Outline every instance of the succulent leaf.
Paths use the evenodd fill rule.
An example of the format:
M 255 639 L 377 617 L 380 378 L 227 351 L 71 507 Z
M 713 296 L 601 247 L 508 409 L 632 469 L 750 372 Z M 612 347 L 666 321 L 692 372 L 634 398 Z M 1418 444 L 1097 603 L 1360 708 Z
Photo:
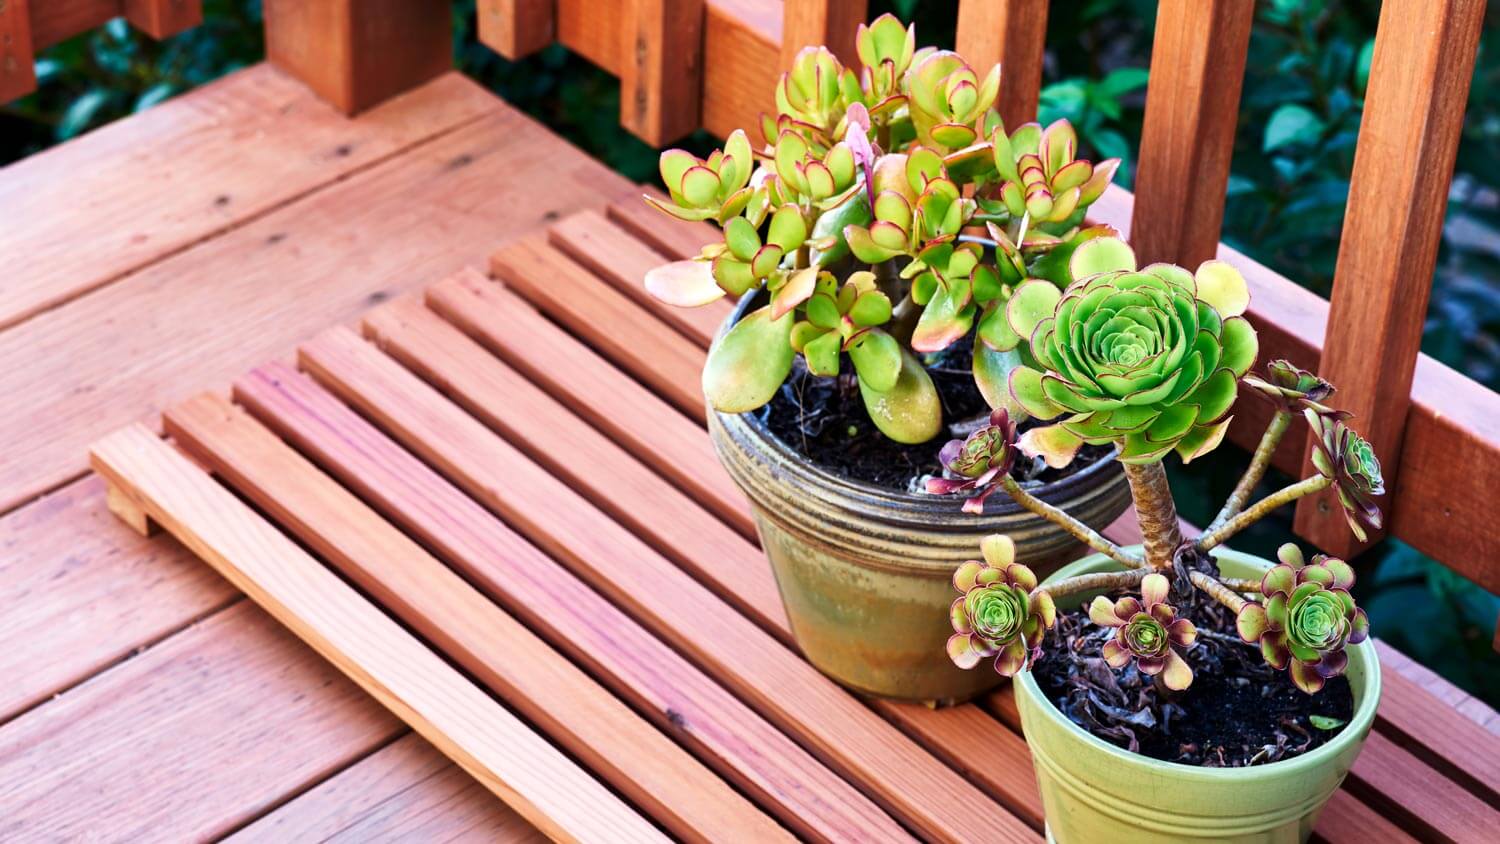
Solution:
M 644 277 L 644 286 L 653 297 L 667 304 L 682 307 L 696 307 L 721 299 L 727 292 L 714 281 L 711 265 L 708 261 L 695 259 L 667 263 L 649 270 Z
M 709 352 L 702 379 L 705 396 L 716 410 L 726 413 L 742 413 L 761 407 L 771 399 L 790 373 L 794 354 L 789 339 L 794 321 L 789 314 L 774 320 L 767 305 L 747 315 L 717 342 Z
M 942 409 L 937 391 L 930 377 L 919 361 L 905 349 L 901 349 L 901 367 L 895 384 L 888 390 L 880 391 L 864 381 L 860 382 L 861 395 L 867 411 L 877 428 L 888 437 L 900 443 L 913 444 L 927 442 L 936 436 L 941 429 Z
M 1090 619 L 1095 623 L 1115 630 L 1114 638 L 1105 643 L 1102 654 L 1107 663 L 1119 670 L 1133 661 L 1139 671 L 1150 676 L 1158 676 L 1167 688 L 1180 691 L 1192 684 L 1193 671 L 1179 651 L 1192 646 L 1196 640 L 1197 630 L 1189 620 L 1176 617 L 1176 609 L 1167 603 L 1171 585 L 1165 576 L 1153 572 L 1142 579 L 1140 599 L 1128 595 L 1114 602 L 1104 596 L 1097 596 L 1089 606 Z
M 994 534 L 981 543 L 984 560 L 971 560 L 960 565 L 954 573 L 954 585 L 960 594 L 950 607 L 950 620 L 955 631 L 946 644 L 948 655 L 959 668 L 973 668 L 986 658 L 994 658 L 994 669 L 1002 675 L 1009 677 L 1030 666 L 1040 653 L 1039 646 L 1046 630 L 1055 624 L 1056 608 L 1049 594 L 1035 591 L 1037 579 L 1028 567 L 1015 562 L 1015 548 L 1009 537 Z
M 1310 695 L 1322 689 L 1327 679 L 1341 675 L 1347 664 L 1346 645 L 1362 642 L 1368 635 L 1368 621 L 1363 610 L 1357 607 L 1349 591 L 1354 581 L 1353 569 L 1342 560 L 1318 554 L 1305 564 L 1300 549 L 1288 543 L 1277 552 L 1283 563 L 1269 570 L 1260 583 L 1261 601 L 1247 603 L 1236 616 L 1236 630 L 1245 642 L 1258 643 L 1268 664 L 1279 670 L 1288 669 L 1295 685 Z
M 950 477 L 930 478 L 925 486 L 930 494 L 972 493 L 962 506 L 965 512 L 982 513 L 984 500 L 997 489 L 1000 479 L 1008 476 L 1015 462 L 1017 436 L 1015 426 L 1004 408 L 992 411 L 988 424 L 980 427 L 963 439 L 950 440 L 940 451 L 939 458 Z
M 1313 463 L 1323 476 L 1331 480 L 1352 533 L 1362 542 L 1366 539 L 1365 528 L 1379 529 L 1383 523 L 1381 513 L 1373 498 L 1385 493 L 1379 461 L 1371 445 L 1345 423 L 1342 414 L 1330 415 L 1308 406 L 1303 412 L 1313 433 L 1314 446 Z

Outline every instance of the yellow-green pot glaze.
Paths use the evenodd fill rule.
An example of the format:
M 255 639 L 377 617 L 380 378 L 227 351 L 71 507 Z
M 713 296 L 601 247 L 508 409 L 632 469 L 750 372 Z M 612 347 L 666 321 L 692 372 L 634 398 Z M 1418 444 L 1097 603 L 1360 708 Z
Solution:
M 957 595 L 950 581 L 957 564 L 977 557 L 981 538 L 992 533 L 1008 533 L 1016 542 L 1019 559 L 1043 574 L 1077 555 L 1080 546 L 1072 537 L 998 493 L 988 500 L 982 517 L 961 512 L 962 498 L 890 491 L 852 482 L 815 467 L 772 436 L 753 414 L 709 414 L 709 430 L 720 460 L 751 503 L 762 544 L 773 570 L 795 639 L 810 662 L 841 684 L 863 693 L 892 698 L 947 703 L 964 701 L 997 686 L 1003 679 L 992 671 L 961 671 L 950 662 L 944 646 L 951 633 L 948 608 Z M 1063 480 L 1037 489 L 1040 498 L 1063 507 L 1097 529 L 1111 523 L 1129 504 L 1129 489 L 1119 466 L 1113 460 L 1098 462 Z M 931 443 L 935 453 L 943 440 Z
M 1123 750 L 1086 732 L 1067 719 L 1045 697 L 1028 671 L 1017 677 L 1014 687 L 1025 736 L 1031 751 L 1044 806 L 1049 840 L 1066 844 L 1122 844 L 1209 841 L 1278 844 L 1307 841 L 1324 804 L 1337 789 L 1359 753 L 1373 723 L 1380 694 L 1380 669 L 1373 645 L 1368 641 L 1349 648 L 1348 678 L 1353 692 L 1355 711 L 1350 723 L 1327 744 L 1293 759 L 1248 768 L 1214 769 L 1160 761 Z M 1257 577 L 1273 564 L 1253 556 L 1226 550 L 1214 552 L 1226 577 Z M 1118 570 L 1119 565 L 1097 554 L 1066 566 L 1047 579 L 1052 580 L 1088 572 Z M 1093 594 L 1084 594 L 1058 603 L 1069 608 L 1079 606 Z

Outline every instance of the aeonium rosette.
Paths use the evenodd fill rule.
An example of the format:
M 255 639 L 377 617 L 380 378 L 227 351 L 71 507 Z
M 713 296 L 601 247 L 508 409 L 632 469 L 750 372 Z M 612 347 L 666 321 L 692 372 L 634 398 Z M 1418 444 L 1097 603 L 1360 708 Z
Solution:
M 1184 690 L 1192 683 L 1193 670 L 1178 650 L 1193 646 L 1198 631 L 1186 618 L 1176 618 L 1176 609 L 1166 602 L 1171 584 L 1164 575 L 1153 573 L 1144 577 L 1141 583 L 1141 597 L 1125 596 L 1114 602 L 1104 596 L 1097 596 L 1089 606 L 1090 619 L 1097 624 L 1115 629 L 1115 636 L 1104 644 L 1101 655 L 1112 668 L 1121 669 L 1134 660 L 1138 670 L 1149 676 L 1158 676 L 1168 689 Z
M 1042 637 L 1056 623 L 1056 606 L 1047 592 L 1034 592 L 1038 580 L 1028 567 L 1015 562 L 1015 545 L 1008 536 L 996 534 L 985 538 L 981 545 L 983 561 L 966 561 L 954 573 L 954 585 L 961 594 L 952 604 L 950 616 L 955 633 L 948 640 L 947 653 L 959 668 L 973 668 L 986 658 L 995 657 L 994 668 L 1000 674 L 1009 678 L 1030 665 L 1038 652 Z
M 1008 475 L 1015 463 L 1016 427 L 1003 407 L 992 412 L 988 424 L 980 427 L 963 439 L 950 440 L 939 452 L 939 461 L 957 478 L 930 478 L 926 483 L 927 492 L 934 494 L 947 494 L 959 492 L 975 492 L 964 502 L 963 512 L 982 513 L 984 501 L 998 486 L 998 481 Z
M 1236 627 L 1242 639 L 1259 645 L 1266 662 L 1276 669 L 1290 669 L 1291 680 L 1303 691 L 1311 695 L 1322 689 L 1327 679 L 1342 675 L 1347 665 L 1346 645 L 1361 643 L 1368 635 L 1368 620 L 1363 610 L 1357 607 L 1349 590 L 1355 580 L 1353 570 L 1345 561 L 1317 554 L 1308 564 L 1298 546 L 1288 543 L 1278 550 L 1279 565 L 1267 572 L 1259 586 L 1263 601 L 1247 603 L 1238 613 Z
M 1383 478 L 1379 461 L 1370 443 L 1345 424 L 1344 414 L 1330 414 L 1310 407 L 1303 411 L 1314 436 L 1313 464 L 1323 476 L 1331 480 L 1351 531 L 1361 542 L 1366 539 L 1365 526 L 1378 530 L 1382 524 L 1382 515 L 1373 498 L 1384 493 Z
M 1263 377 L 1251 376 L 1244 377 L 1244 383 L 1274 403 L 1282 412 L 1293 413 L 1300 409 L 1314 410 L 1322 414 L 1335 414 L 1333 410 L 1322 404 L 1335 393 L 1335 388 L 1326 380 L 1283 359 L 1269 362 Z

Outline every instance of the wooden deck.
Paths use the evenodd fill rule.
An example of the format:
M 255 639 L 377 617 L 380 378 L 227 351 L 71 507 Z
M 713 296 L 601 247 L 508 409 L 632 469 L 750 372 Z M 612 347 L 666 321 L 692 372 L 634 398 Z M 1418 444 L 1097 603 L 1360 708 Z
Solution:
M 873 836 L 1039 839 L 1041 811 L 1010 693 L 946 711 L 883 703 L 865 706 L 824 682 L 793 655 L 770 575 L 754 544 L 744 502 L 715 465 L 700 423 L 697 369 L 720 312 L 665 312 L 641 295 L 639 275 L 662 258 L 696 250 L 700 231 L 662 224 L 640 231 L 633 187 L 462 78 L 451 75 L 349 121 L 270 68 L 257 67 L 0 172 L 1 250 L 8 263 L 0 310 L 0 384 L 0 756 L 0 838 L 323 840 L 531 840 L 540 833 L 169 536 L 140 537 L 106 511 L 104 483 L 85 468 L 88 444 L 134 421 L 159 429 L 163 410 L 177 442 L 222 461 L 213 468 L 322 558 L 329 560 L 641 810 L 681 836 L 716 820 L 755 830 L 763 817 L 805 836 L 825 837 L 857 806 Z M 1387 682 L 1379 727 L 1318 831 L 1331 841 L 1484 840 L 1500 820 L 1500 717 L 1382 645 Z M 590 727 L 640 723 L 628 735 L 700 778 L 660 789 L 627 787 L 639 754 L 604 752 Z M 564 578 L 583 572 L 604 600 L 578 609 L 502 567 L 517 560 Z M 340 441 L 294 410 L 316 400 L 348 430 L 363 424 L 386 452 L 339 451 Z M 557 621 L 579 611 L 618 614 L 615 643 Z M 395 562 L 434 564 L 420 591 L 370 589 L 399 575 Z M 509 632 L 464 640 L 456 605 Z M 295 521 L 274 505 L 296 497 L 333 508 Z M 406 483 L 406 495 L 364 505 L 377 472 L 383 489 Z M 444 496 L 443 520 L 424 515 L 423 496 Z M 258 422 L 224 404 L 231 387 Z M 339 478 L 313 471 L 283 440 Z M 570 695 L 536 680 L 546 668 Z

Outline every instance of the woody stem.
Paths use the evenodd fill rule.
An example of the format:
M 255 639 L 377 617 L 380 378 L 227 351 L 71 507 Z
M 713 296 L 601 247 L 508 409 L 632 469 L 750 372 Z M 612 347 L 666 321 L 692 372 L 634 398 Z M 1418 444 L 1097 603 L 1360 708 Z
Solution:
M 1142 567 L 1119 572 L 1101 572 L 1079 575 L 1036 587 L 1031 593 L 1046 592 L 1055 599 L 1088 591 L 1109 591 L 1135 588 L 1152 571 L 1148 568 Z
M 1202 571 L 1193 571 L 1190 575 L 1190 579 L 1193 585 L 1232 611 L 1236 614 L 1250 602 L 1227 585 Z
M 1255 487 L 1263 477 L 1269 466 L 1275 451 L 1289 426 L 1292 416 L 1288 411 L 1278 410 L 1273 416 L 1243 476 L 1215 518 L 1206 530 L 1211 532 L 1242 511 Z
M 1122 464 L 1130 486 L 1144 543 L 1147 563 L 1155 570 L 1170 568 L 1175 550 L 1181 543 L 1181 535 L 1176 511 L 1163 464 L 1158 461 L 1144 464 Z
M 1285 487 L 1261 500 L 1216 528 L 1203 534 L 1196 542 L 1197 550 L 1206 551 L 1226 541 L 1234 535 L 1280 507 L 1326 488 L 1332 484 L 1332 480 L 1322 475 L 1316 475 Z

